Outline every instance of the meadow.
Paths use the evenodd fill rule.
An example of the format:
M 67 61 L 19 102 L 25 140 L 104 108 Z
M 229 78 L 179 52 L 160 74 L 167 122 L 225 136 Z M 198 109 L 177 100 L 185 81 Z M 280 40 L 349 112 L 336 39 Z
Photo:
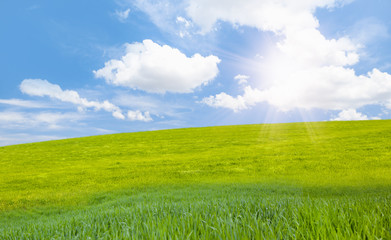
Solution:
M 0 239 L 246 239 L 391 239 L 391 121 L 387 120 L 368 121 L 324 122 L 248 125 L 179 129 L 97 136 L 1 147 L 0 152 Z

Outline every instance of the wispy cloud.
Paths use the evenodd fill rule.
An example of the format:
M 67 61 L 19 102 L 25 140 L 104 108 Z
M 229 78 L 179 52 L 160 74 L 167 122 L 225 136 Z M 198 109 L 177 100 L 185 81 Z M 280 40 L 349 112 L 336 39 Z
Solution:
M 129 8 L 123 11 L 116 10 L 115 13 L 115 15 L 120 22 L 125 22 L 126 20 L 127 18 L 128 20 L 129 14 L 131 10 Z
M 135 0 L 130 2 L 137 8 L 147 14 L 152 22 L 161 29 L 171 34 L 178 35 L 181 30 L 188 28 L 185 26 L 180 26 L 183 24 L 180 22 L 178 22 L 178 16 L 183 16 L 187 1 L 177 0 L 162 0 L 158 1 L 152 0 Z
M 35 79 L 24 79 L 20 85 L 20 89 L 22 92 L 31 96 L 38 96 L 42 97 L 45 96 L 65 102 L 71 103 L 76 105 L 79 107 L 79 111 L 82 111 L 87 108 L 92 108 L 96 110 L 104 110 L 112 113 L 113 117 L 120 119 L 125 119 L 125 117 L 122 113 L 121 109 L 113 104 L 106 100 L 102 102 L 94 101 L 90 101 L 85 98 L 81 98 L 77 92 L 72 90 L 62 90 L 60 86 L 49 82 L 47 80 Z
M 113 101 L 116 105 L 132 109 L 137 109 L 144 112 L 149 112 L 150 114 L 160 118 L 168 117 L 178 119 L 182 119 L 184 111 L 189 111 L 189 107 L 184 102 L 176 101 L 172 101 L 162 100 L 163 96 L 155 95 L 132 95 L 125 91 L 123 92 L 118 92 L 116 97 L 113 98 Z
M 182 38 L 184 38 L 192 35 L 192 33 L 191 31 L 193 26 L 192 22 L 181 16 L 179 16 L 176 18 L 176 22 L 178 25 L 178 35 Z
M 239 74 L 235 76 L 234 79 L 237 80 L 239 85 L 246 84 L 248 83 L 248 80 L 250 77 L 246 75 Z
M 361 20 L 355 23 L 349 31 L 349 34 L 352 38 L 354 40 L 361 44 L 365 44 L 366 45 L 383 39 L 387 39 L 391 37 L 390 34 L 389 30 L 385 24 L 374 17 L 370 17 L 370 18 L 361 19 Z
M 4 104 L 14 106 L 26 108 L 47 108 L 52 107 L 48 104 L 36 101 L 25 100 L 21 99 L 0 99 L 0 104 Z
M 34 134 L 18 133 L 11 133 L 13 134 L 0 132 L 0 146 L 4 146 L 8 145 L 25 143 L 36 142 L 54 140 L 63 139 L 64 137 L 53 135 L 38 135 Z
M 71 123 L 75 123 L 86 118 L 86 116 L 78 113 L 74 113 L 44 112 L 26 112 L 8 111 L 0 112 L 0 121 L 2 128 L 7 129 L 31 129 L 36 128 L 47 129 L 61 129 L 67 127 Z

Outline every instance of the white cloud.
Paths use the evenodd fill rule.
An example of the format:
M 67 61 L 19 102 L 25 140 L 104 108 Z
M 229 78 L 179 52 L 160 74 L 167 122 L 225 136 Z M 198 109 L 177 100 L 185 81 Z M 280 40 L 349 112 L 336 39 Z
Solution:
M 137 8 L 147 14 L 152 22 L 161 29 L 169 33 L 178 34 L 178 28 L 177 17 L 182 15 L 184 9 L 187 1 L 179 0 L 158 0 L 160 1 L 152 0 L 132 0 L 131 3 Z
M 189 22 L 186 18 L 179 16 L 176 18 L 176 21 L 177 23 L 184 24 L 185 27 L 187 28 L 191 26 L 192 25 L 190 21 Z
M 187 11 L 192 20 L 202 28 L 204 32 L 211 31 L 214 25 L 217 21 L 226 21 L 232 23 L 234 26 L 241 25 L 251 26 L 263 31 L 271 31 L 281 36 L 282 40 L 277 43 L 277 48 L 289 64 L 293 63 L 299 66 L 339 66 L 352 65 L 358 62 L 359 57 L 356 51 L 360 46 L 352 42 L 348 37 L 344 37 L 337 39 L 326 39 L 318 29 L 319 23 L 313 13 L 317 7 L 335 7 L 348 1 L 328 0 L 311 1 L 305 0 L 299 0 L 295 1 L 287 0 L 250 0 L 243 2 L 239 1 L 213 0 L 191 0 Z
M 30 108 L 47 108 L 50 107 L 46 104 L 35 101 L 24 100 L 20 99 L 0 99 L 0 104 L 5 104 L 19 107 Z
M 310 109 L 341 110 L 353 108 L 354 109 L 372 104 L 379 104 L 391 109 L 391 75 L 375 69 L 366 75 L 356 75 L 354 70 L 341 67 L 324 67 L 310 69 L 297 72 L 290 79 L 295 81 L 283 81 L 263 90 L 255 89 L 249 86 L 246 87 L 243 95 L 240 95 L 235 98 L 223 92 L 215 96 L 211 96 L 202 100 L 205 104 L 216 107 L 222 107 L 229 108 L 235 111 L 246 109 L 260 102 L 266 102 L 274 106 L 283 111 L 288 111 L 297 108 Z
M 143 114 L 141 111 L 137 110 L 135 111 L 128 111 L 127 115 L 129 120 L 134 121 L 141 121 L 148 122 L 153 121 L 153 120 L 150 115 L 149 112 L 145 112 Z
M 351 67 L 360 61 L 359 51 L 364 47 L 363 43 L 354 41 L 347 36 L 336 39 L 328 39 L 318 30 L 319 22 L 313 14 L 317 8 L 334 8 L 348 3 L 351 1 L 325 0 L 314 1 L 302 0 L 295 1 L 287 0 L 249 0 L 244 2 L 231 0 L 190 0 L 187 12 L 193 23 L 199 25 L 203 33 L 211 32 L 218 21 L 226 21 L 235 26 L 247 26 L 254 27 L 262 31 L 272 31 L 280 37 L 273 50 L 261 60 L 259 67 L 261 72 L 259 81 L 263 84 L 262 88 L 246 87 L 243 95 L 233 97 L 224 92 L 204 99 L 200 102 L 216 107 L 224 107 L 237 111 L 251 107 L 260 102 L 266 102 L 284 111 L 299 108 L 309 109 L 316 108 L 334 110 L 356 109 L 369 104 L 378 104 L 391 108 L 391 75 L 375 68 L 364 75 L 358 75 Z M 374 32 L 378 34 L 385 29 L 379 28 Z
M 265 96 L 266 101 L 282 110 L 289 110 L 296 107 L 308 109 L 315 108 L 337 110 L 353 108 L 355 109 L 366 105 L 373 104 L 389 105 L 391 98 L 391 74 L 383 73 L 376 69 L 373 70 L 366 75 L 359 75 L 358 77 L 353 69 L 341 67 L 329 66 L 330 67 L 311 68 L 293 73 L 290 79 L 293 82 L 284 81 L 277 83 L 269 89 L 262 91 Z
M 162 105 L 164 102 L 157 99 L 153 96 L 147 95 L 142 95 L 138 96 L 134 95 L 131 95 L 127 92 L 120 92 L 122 91 L 116 93 L 118 94 L 113 98 L 113 102 L 117 105 L 122 107 L 126 107 L 131 109 L 135 109 L 136 108 L 143 111 L 152 110 L 152 109 L 156 110 L 161 109 Z
M 356 64 L 359 60 L 359 56 L 357 52 L 361 45 L 354 44 L 348 37 L 344 37 L 337 39 L 326 39 L 320 32 L 320 31 L 314 28 L 308 28 L 285 33 L 287 34 L 284 40 L 278 43 L 278 47 L 281 55 L 279 60 L 284 64 L 292 64 L 296 69 L 320 67 L 325 66 L 348 66 Z M 283 64 L 282 67 L 286 67 Z
M 7 129 L 22 129 L 42 127 L 46 129 L 59 129 L 64 127 L 65 123 L 74 122 L 80 121 L 86 117 L 79 114 L 73 113 L 44 112 L 32 113 L 9 111 L 5 111 L 0 113 L 0 121 L 1 125 Z
M 83 120 L 87 120 L 91 118 L 91 116 L 74 112 L 67 112 L 63 113 L 59 112 L 45 111 L 40 112 L 34 111 L 25 112 L 21 111 L 2 111 L 0 114 L 0 146 L 32 142 L 60 139 L 72 137 L 88 136 L 95 134 L 103 134 L 114 133 L 114 131 L 93 127 L 84 123 Z
M 5 122 L 17 122 L 26 121 L 26 119 L 23 115 L 22 113 L 16 112 L 0 112 L 0 122 L 4 123 Z
M 162 30 L 171 34 L 177 35 L 182 38 L 190 39 L 197 31 L 197 27 L 193 24 L 191 20 L 185 17 L 186 13 L 185 9 L 188 3 L 187 1 L 179 0 L 158 0 L 160 1 L 152 0 L 133 0 L 131 2 L 135 8 L 137 8 L 147 14 L 152 22 Z
M 130 9 L 127 9 L 123 11 L 115 11 L 115 14 L 119 21 L 123 22 L 128 18 L 130 11 Z
M 16 133 L 18 134 L 12 133 L 13 134 L 7 133 L 0 133 L 0 146 L 5 146 L 13 144 L 19 144 L 23 143 L 36 142 L 54 140 L 62 139 L 63 137 L 48 135 L 36 135 L 21 133 Z
M 177 49 L 171 47 L 167 45 L 160 46 L 151 40 L 145 40 L 141 43 L 127 44 L 126 53 L 120 60 L 111 60 L 105 63 L 105 67 L 94 72 L 96 77 L 105 79 L 107 83 L 142 90 L 153 93 L 162 93 L 169 92 L 186 93 L 193 92 L 195 88 L 207 84 L 216 77 L 219 71 L 217 66 L 220 61 L 218 57 L 212 55 L 204 57 L 199 54 L 188 57 Z
M 324 7 L 331 8 L 341 6 L 354 0 L 319 0 L 315 1 L 307 0 L 248 0 L 244 1 L 226 0 L 189 0 L 185 1 L 179 0 L 136 0 L 132 2 L 135 7 L 144 12 L 148 15 L 153 23 L 161 29 L 168 32 L 176 33 L 178 29 L 178 16 L 186 20 L 193 31 L 197 31 L 193 23 L 199 26 L 199 33 L 204 34 L 215 29 L 215 23 L 219 21 L 225 21 L 230 22 L 235 26 L 247 25 L 248 26 L 254 26 L 263 30 L 268 30 L 277 32 L 282 30 L 288 24 L 302 23 L 310 25 L 316 25 L 317 21 L 307 12 L 312 12 L 317 7 Z M 190 18 L 184 18 L 185 14 Z
M 250 77 L 246 75 L 244 75 L 239 74 L 235 76 L 234 79 L 238 81 L 238 84 L 242 85 L 243 84 L 247 84 L 248 82 L 248 80 Z
M 354 24 L 354 25 L 349 31 L 349 35 L 351 35 L 354 40 L 361 43 L 368 44 L 378 41 L 380 39 L 386 39 L 390 37 L 390 35 L 389 31 L 387 27 L 384 23 L 373 17 L 369 18 L 362 19 Z
M 186 10 L 192 21 L 200 26 L 202 33 L 206 33 L 212 30 L 216 22 L 221 21 L 226 21 L 231 23 L 236 26 L 245 25 L 255 27 L 263 31 L 270 31 L 278 33 L 299 28 L 316 28 L 318 25 L 318 21 L 312 14 L 317 7 L 326 7 L 331 8 L 351 1 L 337 0 L 320 0 L 316 1 L 304 0 L 251 0 L 244 1 L 228 0 L 190 0 Z
M 356 111 L 355 109 L 346 109 L 348 110 L 344 110 L 339 113 L 337 118 L 331 119 L 334 121 L 341 121 L 358 120 L 368 120 L 368 116 L 366 116 L 366 115 Z
M 126 92 L 117 92 L 116 98 L 115 96 L 112 101 L 117 105 L 124 108 L 133 109 L 137 109 L 143 112 L 149 111 L 150 115 L 154 115 L 159 118 L 168 117 L 178 119 L 182 119 L 184 113 L 190 111 L 189 106 L 186 106 L 186 102 L 176 99 L 172 101 L 167 100 L 164 96 L 156 95 L 140 95 L 138 96 L 134 95 L 130 95 Z
M 62 90 L 60 86 L 49 82 L 47 80 L 35 79 L 24 79 L 20 85 L 20 89 L 22 92 L 31 96 L 41 96 L 39 97 L 47 96 L 51 98 L 59 100 L 63 102 L 68 102 L 79 106 L 79 110 L 83 110 L 86 108 L 92 108 L 97 111 L 102 109 L 108 112 L 111 112 L 113 116 L 118 119 L 125 119 L 125 117 L 122 113 L 120 108 L 106 100 L 102 102 L 94 101 L 89 101 L 85 98 L 81 98 L 77 92 L 72 90 Z
M 84 118 L 83 116 L 79 116 L 79 114 L 73 113 L 68 113 L 44 112 L 40 112 L 42 113 L 34 114 L 30 114 L 24 115 L 28 117 L 32 120 L 29 125 L 35 125 L 41 123 L 48 126 L 48 127 L 53 129 L 57 128 L 61 128 L 63 127 L 61 123 L 64 122 L 75 122 L 80 120 Z
M 240 110 L 247 109 L 252 106 L 253 106 L 258 103 L 264 101 L 263 95 L 261 91 L 254 89 L 249 86 L 247 86 L 244 90 L 244 94 L 236 97 L 233 97 L 223 92 L 215 96 L 211 96 L 203 99 L 201 102 L 210 106 L 218 108 L 219 107 L 231 109 L 235 112 L 237 112 Z
M 178 35 L 182 38 L 184 38 L 192 35 L 190 31 L 189 30 L 193 27 L 192 22 L 183 17 L 179 16 L 176 18 L 176 22 L 178 26 Z

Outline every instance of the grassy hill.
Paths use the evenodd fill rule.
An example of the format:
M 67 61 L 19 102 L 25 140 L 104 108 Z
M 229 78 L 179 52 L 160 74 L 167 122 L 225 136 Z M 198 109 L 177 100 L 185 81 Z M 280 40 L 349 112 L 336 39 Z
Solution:
M 369 121 L 271 124 L 181 129 L 97 136 L 10 146 L 0 148 L 0 239 L 28 238 L 84 239 L 88 237 L 108 239 L 116 238 L 175 239 L 204 239 L 315 238 L 391 238 L 391 125 L 389 120 Z

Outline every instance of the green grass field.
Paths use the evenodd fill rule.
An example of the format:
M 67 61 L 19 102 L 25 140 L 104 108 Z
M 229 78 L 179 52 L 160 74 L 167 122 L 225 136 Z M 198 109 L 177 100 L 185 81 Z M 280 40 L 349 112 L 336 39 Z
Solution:
M 391 239 L 391 120 L 369 121 L 269 124 L 181 129 L 109 135 L 0 147 L 0 239 L 246 239 Z

